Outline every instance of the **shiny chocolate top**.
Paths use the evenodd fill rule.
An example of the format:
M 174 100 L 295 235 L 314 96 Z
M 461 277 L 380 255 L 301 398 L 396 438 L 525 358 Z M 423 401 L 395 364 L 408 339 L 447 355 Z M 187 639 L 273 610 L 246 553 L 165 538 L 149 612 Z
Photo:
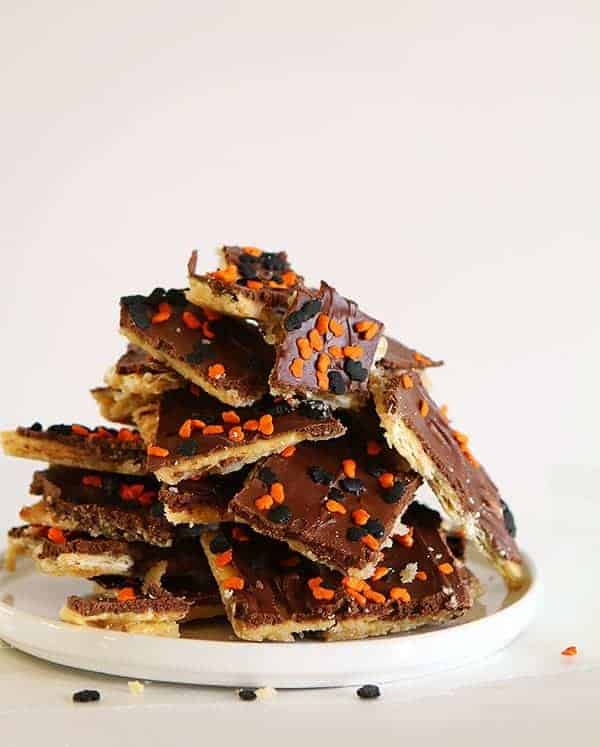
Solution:
M 384 368 L 405 370 L 412 369 L 422 369 L 430 367 L 437 367 L 443 365 L 443 361 L 435 361 L 413 349 L 409 348 L 399 341 L 393 338 L 387 336 L 387 349 L 384 357 L 379 364 Z
M 175 513 L 190 511 L 200 507 L 207 509 L 214 515 L 214 523 L 224 520 L 227 515 L 229 501 L 240 489 L 247 474 L 248 469 L 242 469 L 225 475 L 213 475 L 192 479 L 184 480 L 173 486 L 162 484 L 159 491 L 159 498 L 169 510 Z
M 118 359 L 115 368 L 116 373 L 122 375 L 151 373 L 156 374 L 171 372 L 169 368 L 160 362 L 152 358 L 147 352 L 132 344 L 128 344 L 126 352 Z

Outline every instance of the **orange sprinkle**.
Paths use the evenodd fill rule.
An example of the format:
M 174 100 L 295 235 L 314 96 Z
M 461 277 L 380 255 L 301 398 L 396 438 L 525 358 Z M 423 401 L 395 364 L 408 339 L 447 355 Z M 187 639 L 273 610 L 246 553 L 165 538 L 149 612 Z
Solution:
M 219 425 L 206 425 L 202 430 L 203 435 L 207 436 L 223 434 L 224 430 L 223 426 Z
M 401 377 L 402 384 L 405 389 L 410 389 L 414 387 L 413 381 L 410 375 L 406 373 L 403 373 Z
M 324 345 L 323 338 L 316 329 L 311 329 L 308 334 L 308 338 L 311 346 L 315 351 L 321 351 Z
M 263 285 L 262 281 L 251 279 L 252 280 L 248 280 L 246 284 L 248 288 L 256 290 L 262 289 Z
M 293 456 L 296 450 L 296 446 L 292 445 L 291 445 L 287 447 L 279 454 L 283 457 L 286 458 Z
M 316 366 L 317 370 L 322 373 L 326 373 L 328 371 L 331 361 L 330 357 L 325 353 L 319 353 Z
M 346 593 L 357 601 L 357 602 L 361 607 L 365 607 L 367 602 L 366 597 L 357 591 L 351 588 L 346 588 Z
M 377 604 L 384 604 L 387 598 L 382 594 L 371 589 L 367 589 L 364 593 L 365 597 L 371 601 Z
M 240 423 L 240 417 L 235 411 L 231 410 L 222 412 L 221 416 L 223 421 L 228 424 L 234 424 L 236 425 Z
M 210 323 L 206 321 L 202 323 L 202 335 L 208 339 L 213 339 L 215 338 L 215 334 L 210 327 Z
M 309 579 L 307 582 L 308 587 L 312 590 L 317 587 L 321 585 L 323 579 L 319 576 Z
M 461 445 L 465 445 L 468 443 L 469 439 L 467 435 L 460 432 L 461 431 L 454 430 L 452 431 L 454 439 Z
M 234 426 L 229 430 L 228 435 L 229 439 L 235 442 L 242 442 L 245 438 L 245 434 L 240 426 Z
M 172 311 L 170 304 L 166 302 L 161 302 L 158 307 L 159 311 L 152 316 L 151 320 L 152 324 L 160 323 L 169 319 L 170 319 Z
M 376 538 L 371 535 L 372 534 L 368 534 L 362 537 L 361 542 L 374 551 L 379 549 L 379 544 L 376 539 Z
M 293 555 L 288 557 L 281 560 L 280 565 L 284 567 L 289 567 L 289 568 L 298 566 L 301 562 L 300 557 L 296 555 Z
M 269 414 L 265 414 L 260 417 L 259 422 L 259 432 L 265 435 L 269 436 L 273 434 L 274 430 L 274 426 L 272 416 Z
M 328 511 L 333 513 L 346 514 L 347 510 L 345 506 L 339 502 L 332 499 L 327 500 L 325 505 Z
M 408 532 L 402 535 L 395 535 L 394 538 L 395 541 L 407 548 L 411 548 L 414 544 L 414 539 L 413 534 L 414 530 L 413 527 L 410 527 Z
M 448 406 L 447 404 L 443 404 L 439 409 L 440 414 L 442 418 L 448 422 L 449 418 L 448 417 Z
M 268 494 L 265 494 L 255 500 L 255 505 L 257 509 L 261 510 L 268 510 L 272 507 L 274 502 L 272 496 Z
M 316 586 L 312 591 L 313 597 L 318 600 L 323 600 L 328 601 L 334 598 L 335 594 L 334 590 L 321 587 L 322 586 Z
M 283 503 L 285 499 L 285 493 L 284 489 L 283 484 L 279 482 L 276 482 L 271 485 L 270 490 L 270 494 L 275 502 L 279 504 Z
M 317 318 L 315 326 L 316 330 L 323 336 L 325 336 L 329 328 L 329 316 L 323 313 L 320 313 Z
M 215 556 L 215 562 L 218 567 L 224 567 L 232 563 L 232 550 L 231 548 Z
M 324 391 L 329 391 L 329 379 L 326 373 L 320 371 L 316 371 L 316 377 L 319 388 Z
M 429 411 L 429 406 L 427 401 L 425 400 L 421 400 L 419 410 L 422 417 L 426 417 L 428 415 Z
M 237 268 L 234 264 L 230 264 L 223 268 L 211 274 L 216 279 L 221 281 L 225 283 L 233 283 L 239 279 L 239 273 Z
M 577 655 L 578 651 L 576 646 L 571 645 L 564 649 L 561 653 L 561 655 L 566 656 L 573 656 Z
M 417 571 L 415 575 L 415 578 L 421 581 L 425 581 L 428 577 L 426 572 L 424 571 Z
M 363 355 L 363 351 L 361 347 L 357 345 L 354 346 L 350 345 L 348 346 L 344 346 L 343 351 L 344 356 L 353 360 L 359 360 Z
M 367 454 L 372 456 L 377 455 L 382 451 L 382 446 L 378 442 L 373 440 L 369 440 L 367 444 Z
M 244 588 L 245 584 L 244 579 L 240 577 L 233 576 L 223 581 L 223 586 L 225 589 L 240 590 Z
M 197 419 L 191 419 L 192 429 L 196 429 L 201 430 L 205 428 L 206 424 L 204 421 Z
M 384 577 L 388 574 L 390 570 L 388 567 L 381 566 L 377 568 L 376 568 L 374 574 L 373 572 L 372 581 L 376 581 Z
M 221 319 L 223 314 L 207 307 L 202 308 L 203 313 L 207 320 L 211 321 L 215 321 Z
M 341 336 L 344 331 L 344 326 L 338 321 L 334 319 L 330 319 L 329 324 L 329 329 L 331 333 L 335 336 Z
M 140 504 L 145 505 L 150 505 L 154 501 L 156 497 L 156 493 L 152 491 L 145 491 L 137 499 Z
M 379 330 L 379 325 L 373 322 L 371 325 L 364 334 L 363 336 L 365 340 L 370 340 L 376 335 Z
M 281 277 L 284 285 L 288 287 L 294 286 L 297 281 L 297 277 L 296 273 L 290 270 L 285 272 Z
M 404 587 L 392 587 L 389 592 L 390 597 L 391 599 L 400 601 L 404 603 L 408 603 L 412 600 L 410 594 Z
M 300 355 L 303 360 L 307 360 L 311 358 L 313 353 L 309 340 L 303 337 L 297 340 L 296 343 Z
M 185 325 L 190 329 L 198 329 L 202 327 L 202 323 L 194 313 L 188 310 L 187 310 L 182 313 L 182 319 Z
M 444 575 L 450 575 L 454 572 L 454 568 L 453 567 L 450 563 L 446 562 L 439 564 L 438 567 L 439 571 Z
M 85 475 L 81 481 L 84 486 L 99 488 L 102 488 L 103 483 L 101 477 L 97 475 Z
M 251 419 L 253 420 L 248 420 L 244 422 L 243 427 L 244 430 L 251 432 L 257 431 L 259 426 L 258 420 L 255 420 Z
M 254 247 L 243 247 L 243 252 L 251 256 L 258 257 L 262 255 L 262 250 L 258 248 Z
M 59 528 L 55 527 L 51 527 L 48 531 L 47 538 L 56 544 L 66 544 L 66 537 L 63 531 Z
M 231 533 L 234 540 L 241 542 L 246 542 L 250 540 L 245 530 L 242 527 L 236 526 L 232 528 Z
M 85 427 L 80 425 L 75 424 L 71 426 L 71 428 L 72 432 L 76 434 L 81 436 L 85 436 L 89 435 L 89 429 Z M 106 429 L 101 429 L 104 430 Z
M 342 462 L 342 466 L 345 476 L 351 478 L 356 478 L 356 462 L 352 459 L 344 459 Z
M 136 435 L 130 430 L 126 428 L 121 428 L 118 433 L 117 438 L 118 440 L 123 442 L 132 441 L 136 439 Z
M 342 349 L 338 346 L 332 346 L 328 349 L 328 354 L 329 352 L 330 356 L 336 359 L 340 359 L 343 358 L 343 353 Z
M 394 474 L 386 472 L 379 476 L 378 480 L 380 485 L 384 488 L 389 488 L 393 486 L 395 482 Z
M 429 365 L 433 362 L 428 357 L 423 355 L 418 352 L 414 351 L 414 357 L 415 361 L 424 365 Z
M 371 326 L 373 322 L 367 319 L 356 322 L 353 329 L 359 333 L 363 333 L 367 331 Z
M 125 587 L 121 589 L 117 594 L 117 598 L 119 602 L 131 601 L 136 599 L 136 593 L 132 587 Z
M 293 376 L 297 378 L 301 378 L 303 376 L 304 360 L 301 358 L 295 358 L 290 366 L 290 370 Z
M 169 454 L 169 450 L 155 445 L 149 445 L 147 448 L 147 453 L 149 456 L 162 457 L 167 457 Z
M 370 518 L 370 514 L 365 510 L 360 508 L 352 511 L 352 518 L 355 524 L 359 526 L 364 526 L 368 522 Z
M 225 373 L 225 367 L 221 364 L 217 363 L 209 366 L 208 370 L 208 374 L 209 378 L 214 378 L 214 379 L 222 377 Z
M 361 592 L 370 587 L 364 579 L 357 578 L 355 577 L 345 576 L 342 581 L 343 585 L 348 589 L 350 589 Z
M 192 420 L 187 418 L 181 426 L 178 432 L 179 438 L 187 439 L 191 437 L 192 429 Z

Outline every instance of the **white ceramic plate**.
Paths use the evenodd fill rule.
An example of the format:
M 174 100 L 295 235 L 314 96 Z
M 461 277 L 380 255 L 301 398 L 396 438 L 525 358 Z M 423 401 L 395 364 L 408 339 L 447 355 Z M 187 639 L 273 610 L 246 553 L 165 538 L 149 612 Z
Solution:
M 454 668 L 481 659 L 505 647 L 523 631 L 532 619 L 540 590 L 536 570 L 530 558 L 525 556 L 529 582 L 518 592 L 508 593 L 498 574 L 478 556 L 467 562 L 487 590 L 467 616 L 447 628 L 432 628 L 370 640 L 347 642 L 250 643 L 234 639 L 228 626 L 222 622 L 188 626 L 180 640 L 83 628 L 58 621 L 58 612 L 68 594 L 86 594 L 92 589 L 88 582 L 71 578 L 56 578 L 37 574 L 30 560 L 21 560 L 15 573 L 0 572 L 0 637 L 16 648 L 45 660 L 82 669 L 139 679 L 235 687 L 271 686 L 281 688 L 330 687 L 399 680 Z

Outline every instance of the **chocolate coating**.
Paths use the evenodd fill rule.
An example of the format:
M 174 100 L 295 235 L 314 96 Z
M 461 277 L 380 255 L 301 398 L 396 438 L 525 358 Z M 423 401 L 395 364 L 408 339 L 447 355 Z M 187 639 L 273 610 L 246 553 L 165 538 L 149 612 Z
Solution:
M 385 355 L 379 364 L 384 368 L 405 370 L 412 369 L 421 369 L 431 367 L 437 367 L 443 365 L 443 361 L 435 361 L 413 349 L 406 346 L 399 341 L 391 337 L 387 337 L 387 350 Z
M 160 362 L 155 360 L 147 352 L 132 344 L 128 344 L 126 352 L 118 360 L 115 366 L 116 373 L 122 375 L 139 374 L 143 374 L 147 373 L 156 374 L 171 372 L 169 368 Z
M 198 507 L 205 507 L 214 511 L 214 522 L 226 520 L 228 513 L 228 505 L 230 500 L 240 489 L 247 474 L 247 468 L 225 475 L 213 475 L 195 479 L 183 480 L 175 486 L 162 484 L 159 491 L 159 498 L 169 510 L 175 513 L 179 512 L 192 511 Z

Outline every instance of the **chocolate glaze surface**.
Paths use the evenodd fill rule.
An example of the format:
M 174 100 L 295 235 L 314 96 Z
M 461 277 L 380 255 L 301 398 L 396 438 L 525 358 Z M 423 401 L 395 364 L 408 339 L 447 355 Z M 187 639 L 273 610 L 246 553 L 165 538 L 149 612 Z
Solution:
M 114 596 L 92 595 L 87 597 L 69 596 L 66 602 L 68 608 L 85 617 L 91 617 L 104 614 L 110 614 L 117 615 L 125 613 L 141 614 L 151 612 L 158 614 L 169 614 L 179 617 L 184 617 L 190 609 L 190 604 L 187 600 L 168 594 L 164 594 L 155 597 L 147 596 L 137 596 L 134 600 L 120 601 Z
M 443 361 L 435 361 L 413 349 L 406 346 L 399 341 L 391 337 L 387 337 L 388 344 L 386 354 L 379 364 L 384 368 L 405 370 L 412 369 L 421 369 L 431 367 L 437 367 L 443 365 Z
M 193 511 L 194 508 L 200 507 L 211 509 L 214 513 L 214 522 L 226 520 L 228 513 L 228 505 L 230 500 L 241 488 L 248 471 L 247 469 L 243 469 L 224 475 L 213 475 L 181 481 L 175 486 L 162 484 L 159 491 L 159 498 L 171 512 L 178 512 Z
M 472 516 L 489 539 L 495 551 L 503 558 L 520 562 L 520 553 L 504 522 L 502 500 L 497 488 L 483 467 L 470 460 L 458 442 L 455 433 L 422 383 L 419 376 L 407 373 L 414 386 L 405 389 L 400 373 L 389 372 L 384 379 L 383 388 L 384 407 L 390 414 L 397 415 L 416 436 L 425 452 L 452 487 L 461 503 L 466 514 Z M 421 402 L 428 403 L 428 413 L 425 418 L 420 414 Z
M 234 457 L 237 443 L 229 437 L 230 429 L 237 426 L 223 421 L 222 413 L 232 409 L 199 390 L 186 389 L 165 392 L 160 399 L 157 432 L 153 443 L 170 451 L 167 457 L 150 456 L 148 461 L 151 472 L 165 465 L 185 462 L 186 458 L 217 455 L 224 461 Z M 273 438 L 291 432 L 326 438 L 333 438 L 344 433 L 344 427 L 330 415 L 328 408 L 321 408 L 322 417 L 317 418 L 303 413 L 309 411 L 305 408 L 292 409 L 285 403 L 278 403 L 268 396 L 251 407 L 236 408 L 235 412 L 239 418 L 244 435 L 243 445 L 251 444 L 271 437 L 256 430 L 244 430 L 243 426 L 249 421 L 258 421 L 263 415 L 271 414 L 274 427 Z M 199 420 L 208 425 L 223 425 L 223 434 L 203 435 L 202 429 L 194 430 L 190 438 L 180 438 L 179 431 L 183 423 L 189 419 Z
M 291 295 L 304 279 L 297 274 L 293 283 L 286 285 L 283 281 L 284 273 L 294 272 L 285 252 L 263 252 L 258 256 L 254 256 L 241 247 L 226 246 L 221 249 L 225 266 L 234 266 L 237 270 L 237 280 L 226 282 L 213 273 L 197 275 L 197 251 L 193 252 L 188 264 L 189 275 L 206 282 L 213 292 L 228 295 L 234 298 L 242 296 L 257 302 L 266 307 L 267 311 L 275 315 L 281 315 L 287 308 Z M 262 287 L 248 287 L 248 281 L 262 283 Z
M 266 344 L 257 328 L 245 322 L 222 316 L 216 319 L 214 312 L 208 312 L 186 301 L 183 291 L 161 292 L 158 288 L 149 297 L 132 296 L 121 299 L 121 329 L 130 329 L 152 348 L 184 363 L 204 378 L 208 378 L 214 387 L 224 390 L 234 389 L 245 398 L 258 398 L 266 392 L 266 381 L 273 362 L 272 348 Z M 151 322 L 159 310 L 159 305 L 167 303 L 171 307 L 170 317 L 163 321 Z M 222 364 L 225 373 L 217 378 L 211 377 L 209 369 L 215 364 Z M 193 329 L 190 324 L 199 326 Z
M 168 367 L 152 358 L 148 353 L 133 344 L 129 344 L 126 351 L 118 360 L 115 366 L 116 373 L 122 375 L 151 373 L 152 374 L 159 374 L 167 372 L 173 373 Z
M 375 456 L 367 456 L 367 441 L 353 433 L 325 444 L 300 443 L 291 457 L 272 455 L 254 469 L 243 488 L 230 502 L 230 509 L 234 516 L 248 523 L 258 531 L 279 540 L 298 543 L 322 562 L 343 571 L 353 568 L 362 568 L 376 560 L 380 551 L 379 547 L 389 536 L 397 520 L 411 501 L 421 480 L 395 452 L 381 445 L 381 452 Z M 257 509 L 256 500 L 270 491 L 264 479 L 265 468 L 281 483 L 285 492 L 284 506 L 291 512 L 290 521 L 280 523 L 273 520 L 270 511 Z M 359 536 L 353 538 L 348 534 L 350 530 L 377 535 L 377 549 L 370 549 Z M 364 509 L 373 523 L 359 528 L 351 514 L 358 509 Z M 391 489 L 380 486 L 378 476 L 383 473 L 393 473 L 395 497 L 390 498 Z M 342 461 L 351 458 L 356 464 L 355 478 L 349 480 L 343 472 Z M 329 510 L 326 503 L 332 499 L 340 504 L 345 513 Z
M 42 496 L 56 518 L 75 522 L 79 530 L 113 539 L 120 539 L 132 542 L 142 541 L 161 546 L 170 545 L 175 535 L 175 528 L 162 516 L 162 510 L 157 512 L 158 481 L 151 475 L 138 478 L 110 473 L 95 472 L 65 467 L 51 467 L 47 470 L 35 472 L 30 489 L 32 494 Z M 132 488 L 134 492 L 141 491 L 142 502 L 132 494 Z
M 368 396 L 367 380 L 383 330 L 383 324 L 364 314 L 354 302 L 343 297 L 332 287 L 323 282 L 318 292 L 303 287 L 299 289 L 283 321 L 283 335 L 276 347 L 276 362 L 270 377 L 271 390 L 279 392 L 296 393 L 310 392 L 319 394 L 329 390 L 332 394 L 358 393 L 366 400 Z M 317 365 L 322 354 L 328 356 L 328 365 L 322 368 L 328 382 L 325 390 L 320 386 Z M 377 325 L 377 332 L 369 339 L 365 339 L 365 335 L 355 329 L 355 325 L 370 322 Z M 330 321 L 323 334 L 314 331 L 321 315 L 340 324 L 337 335 Z M 335 356 L 336 348 L 342 350 L 349 347 L 362 349 L 362 356 L 356 360 L 345 355 Z M 299 346 L 309 339 L 309 335 L 316 335 L 315 339 L 320 350 L 309 344 L 310 358 L 304 359 Z M 302 372 L 299 377 L 291 370 L 298 360 L 302 363 Z

